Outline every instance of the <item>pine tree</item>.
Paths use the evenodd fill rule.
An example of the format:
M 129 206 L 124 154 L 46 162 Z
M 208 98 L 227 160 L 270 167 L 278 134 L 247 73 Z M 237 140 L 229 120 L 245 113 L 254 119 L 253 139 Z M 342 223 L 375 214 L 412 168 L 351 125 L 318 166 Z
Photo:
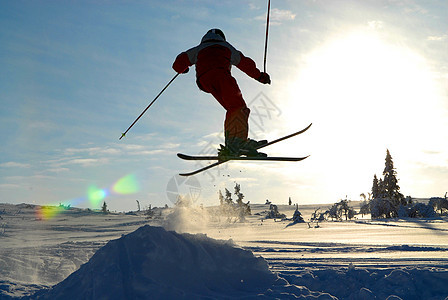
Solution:
M 229 223 L 232 219 L 237 218 L 240 222 L 244 222 L 245 218 L 244 217 L 251 214 L 251 210 L 249 204 L 249 202 L 245 203 L 243 202 L 244 196 L 241 192 L 241 186 L 236 182 L 234 189 L 234 194 L 237 196 L 236 205 L 233 201 L 232 197 L 232 193 L 226 188 L 224 194 L 219 190 L 220 209 L 219 210 L 221 215 L 226 216 Z
M 237 182 L 234 188 L 235 193 L 234 191 L 234 193 L 237 197 L 236 203 L 240 206 L 244 205 L 243 204 L 243 200 L 244 196 L 241 192 L 241 188 L 239 184 Z
M 298 206 L 297 206 L 295 211 L 293 215 L 293 223 L 301 223 L 305 222 L 302 216 L 302 215 L 298 209 Z
M 388 149 L 387 150 L 385 162 L 385 168 L 383 172 L 384 177 L 383 182 L 383 189 L 385 198 L 388 198 L 397 209 L 400 204 L 405 205 L 407 201 L 404 201 L 404 196 L 400 192 L 400 188 L 398 184 L 398 180 L 396 177 L 396 173 L 393 162 L 392 157 Z
M 384 182 L 382 178 L 380 178 L 378 182 L 378 194 L 377 198 L 382 198 L 386 197 L 385 187 Z
M 225 198 L 224 198 L 226 203 L 229 204 L 233 204 L 233 201 L 231 197 L 231 193 L 226 187 L 225 189 Z
M 384 217 L 389 218 L 398 216 L 398 211 L 401 205 L 406 205 L 407 201 L 401 193 L 393 162 L 392 157 L 388 149 L 387 149 L 385 161 L 385 167 L 383 173 L 383 178 L 378 179 L 375 174 L 372 187 L 372 198 L 369 203 L 372 218 L 380 218 Z
M 102 212 L 105 214 L 109 213 L 108 212 L 107 205 L 105 201 L 104 200 L 102 207 Z
M 236 203 L 238 204 L 238 208 L 240 211 L 240 215 L 244 215 L 243 216 L 247 215 L 251 215 L 251 211 L 249 203 L 250 202 L 246 203 L 243 202 L 244 196 L 241 192 L 241 188 L 240 184 L 236 183 L 235 182 L 234 193 L 237 198 Z
M 372 188 L 372 197 L 374 198 L 378 198 L 380 194 L 379 186 L 379 182 L 377 178 L 376 173 L 374 176 Z

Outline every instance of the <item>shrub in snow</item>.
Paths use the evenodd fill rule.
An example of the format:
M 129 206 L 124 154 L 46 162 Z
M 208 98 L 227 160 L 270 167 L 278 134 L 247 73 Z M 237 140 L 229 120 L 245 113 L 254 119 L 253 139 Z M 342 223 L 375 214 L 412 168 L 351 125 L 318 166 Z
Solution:
M 323 213 L 319 211 L 320 209 L 321 208 L 317 208 L 311 215 L 311 219 L 310 217 L 311 222 L 320 222 L 325 221 L 325 216 L 326 212 Z
M 448 199 L 446 198 L 436 197 L 432 197 L 431 199 L 430 197 L 429 205 L 431 205 L 435 210 L 439 212 L 440 215 L 442 215 L 448 211 Z
M 432 218 L 436 217 L 436 213 L 434 210 L 433 206 L 429 204 L 428 205 L 423 203 L 415 203 L 417 204 L 406 206 L 401 205 L 399 209 L 398 210 L 398 216 L 401 218 Z
M 104 200 L 102 207 L 101 211 L 102 211 L 103 214 L 108 214 L 109 212 L 108 208 L 107 210 L 107 205 L 105 201 Z
M 239 184 L 236 183 L 234 190 L 234 194 L 237 196 L 236 203 L 234 203 L 232 197 L 232 193 L 227 189 L 225 189 L 225 197 L 220 190 L 219 195 L 220 205 L 218 213 L 218 216 L 223 216 L 227 218 L 227 222 L 235 222 L 237 219 L 240 223 L 245 221 L 245 216 L 251 215 L 250 201 L 246 203 L 243 202 L 244 196 L 241 192 L 241 188 Z
M 370 205 L 368 201 L 364 201 L 361 205 L 361 207 L 359 213 L 360 214 L 363 216 L 369 214 L 370 214 Z
M 302 216 L 302 215 L 298 209 L 298 207 L 297 205 L 295 212 L 294 212 L 292 220 L 293 220 L 293 223 L 303 223 L 305 222 Z
M 344 199 L 346 200 L 342 200 L 339 202 L 334 204 L 325 214 L 334 221 L 334 219 L 338 220 L 342 220 L 342 216 L 345 216 L 345 220 L 351 219 L 355 216 L 355 212 L 353 208 L 349 206 L 348 201 L 348 200 Z
M 298 209 L 298 205 L 297 204 L 296 209 L 293 215 L 292 219 L 292 223 L 288 224 L 288 226 L 289 226 L 299 223 L 303 223 L 305 222 L 302 216 L 302 215 Z
M 370 207 L 371 215 L 372 219 L 383 218 L 389 218 L 394 217 L 397 215 L 396 211 L 391 202 L 389 199 L 377 198 L 375 198 L 370 201 Z
M 409 216 L 410 214 L 410 208 L 405 206 L 400 206 L 398 210 L 398 217 L 401 218 L 407 218 L 411 216 Z
M 286 215 L 278 212 L 278 206 L 274 204 L 270 204 L 270 208 L 266 215 L 266 219 L 282 219 L 286 218 Z

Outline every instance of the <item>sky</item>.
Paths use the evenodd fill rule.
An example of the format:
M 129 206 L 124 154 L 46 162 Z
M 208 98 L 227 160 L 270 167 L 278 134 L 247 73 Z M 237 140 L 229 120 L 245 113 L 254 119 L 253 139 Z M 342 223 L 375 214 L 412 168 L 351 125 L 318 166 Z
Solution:
M 342 199 L 360 200 L 360 193 L 370 193 L 374 174 L 381 178 L 387 149 L 391 152 L 402 194 L 420 198 L 442 196 L 448 191 L 448 1 L 400 0 L 357 1 L 345 0 L 272 0 L 266 68 L 272 79 L 272 85 L 262 85 L 234 67 L 232 71 L 252 112 L 249 123 L 251 137 L 271 140 L 314 124 L 306 133 L 265 149 L 268 154 L 278 156 L 311 156 L 302 162 L 232 162 L 190 178 L 181 178 L 176 174 L 199 168 L 198 163 L 179 160 L 175 153 L 212 154 L 223 140 L 224 110 L 211 95 L 201 92 L 195 84 L 194 70 L 177 77 L 149 110 L 120 141 L 121 134 L 175 75 L 171 65 L 178 54 L 198 44 L 209 28 L 221 28 L 231 44 L 263 68 L 267 2 L 254 0 L 222 1 L 199 0 L 195 1 L 7 1 L 0 2 L 0 124 L 2 135 L 0 151 L 0 202 L 51 205 L 63 204 L 80 207 L 99 208 L 104 200 L 112 211 L 137 210 L 137 199 L 142 207 L 172 205 L 179 195 L 203 205 L 218 205 L 218 191 L 226 188 L 232 191 L 237 181 L 247 202 L 263 203 L 267 200 L 285 205 L 289 198 L 300 205 L 315 203 L 333 203 Z

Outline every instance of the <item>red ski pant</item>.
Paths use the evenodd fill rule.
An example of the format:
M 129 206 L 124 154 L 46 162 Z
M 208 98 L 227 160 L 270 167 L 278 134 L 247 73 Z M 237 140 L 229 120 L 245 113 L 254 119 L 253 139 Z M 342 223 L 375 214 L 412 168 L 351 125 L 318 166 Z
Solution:
M 230 70 L 220 69 L 213 69 L 202 75 L 198 80 L 198 85 L 200 89 L 208 93 L 211 93 L 216 99 L 226 110 L 226 116 L 224 124 L 225 136 L 227 138 L 232 138 L 236 137 L 245 140 L 248 138 L 248 121 L 250 110 L 247 106 L 242 96 L 242 94 L 236 81 L 231 75 Z

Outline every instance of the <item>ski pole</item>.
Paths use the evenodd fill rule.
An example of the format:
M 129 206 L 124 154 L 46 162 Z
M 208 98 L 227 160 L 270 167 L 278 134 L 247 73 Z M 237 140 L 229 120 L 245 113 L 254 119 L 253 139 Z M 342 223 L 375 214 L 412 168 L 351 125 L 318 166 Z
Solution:
M 268 0 L 267 16 L 266 29 L 265 43 L 264 54 L 264 71 L 266 74 L 266 58 L 267 54 L 268 38 L 269 23 L 270 15 L 270 0 Z
M 126 134 L 134 125 L 143 115 L 152 105 L 159 97 L 168 87 L 177 77 L 180 73 L 176 73 L 176 74 L 166 85 L 160 92 L 152 101 L 144 110 L 135 120 L 128 128 L 120 137 L 119 140 L 121 140 Z

